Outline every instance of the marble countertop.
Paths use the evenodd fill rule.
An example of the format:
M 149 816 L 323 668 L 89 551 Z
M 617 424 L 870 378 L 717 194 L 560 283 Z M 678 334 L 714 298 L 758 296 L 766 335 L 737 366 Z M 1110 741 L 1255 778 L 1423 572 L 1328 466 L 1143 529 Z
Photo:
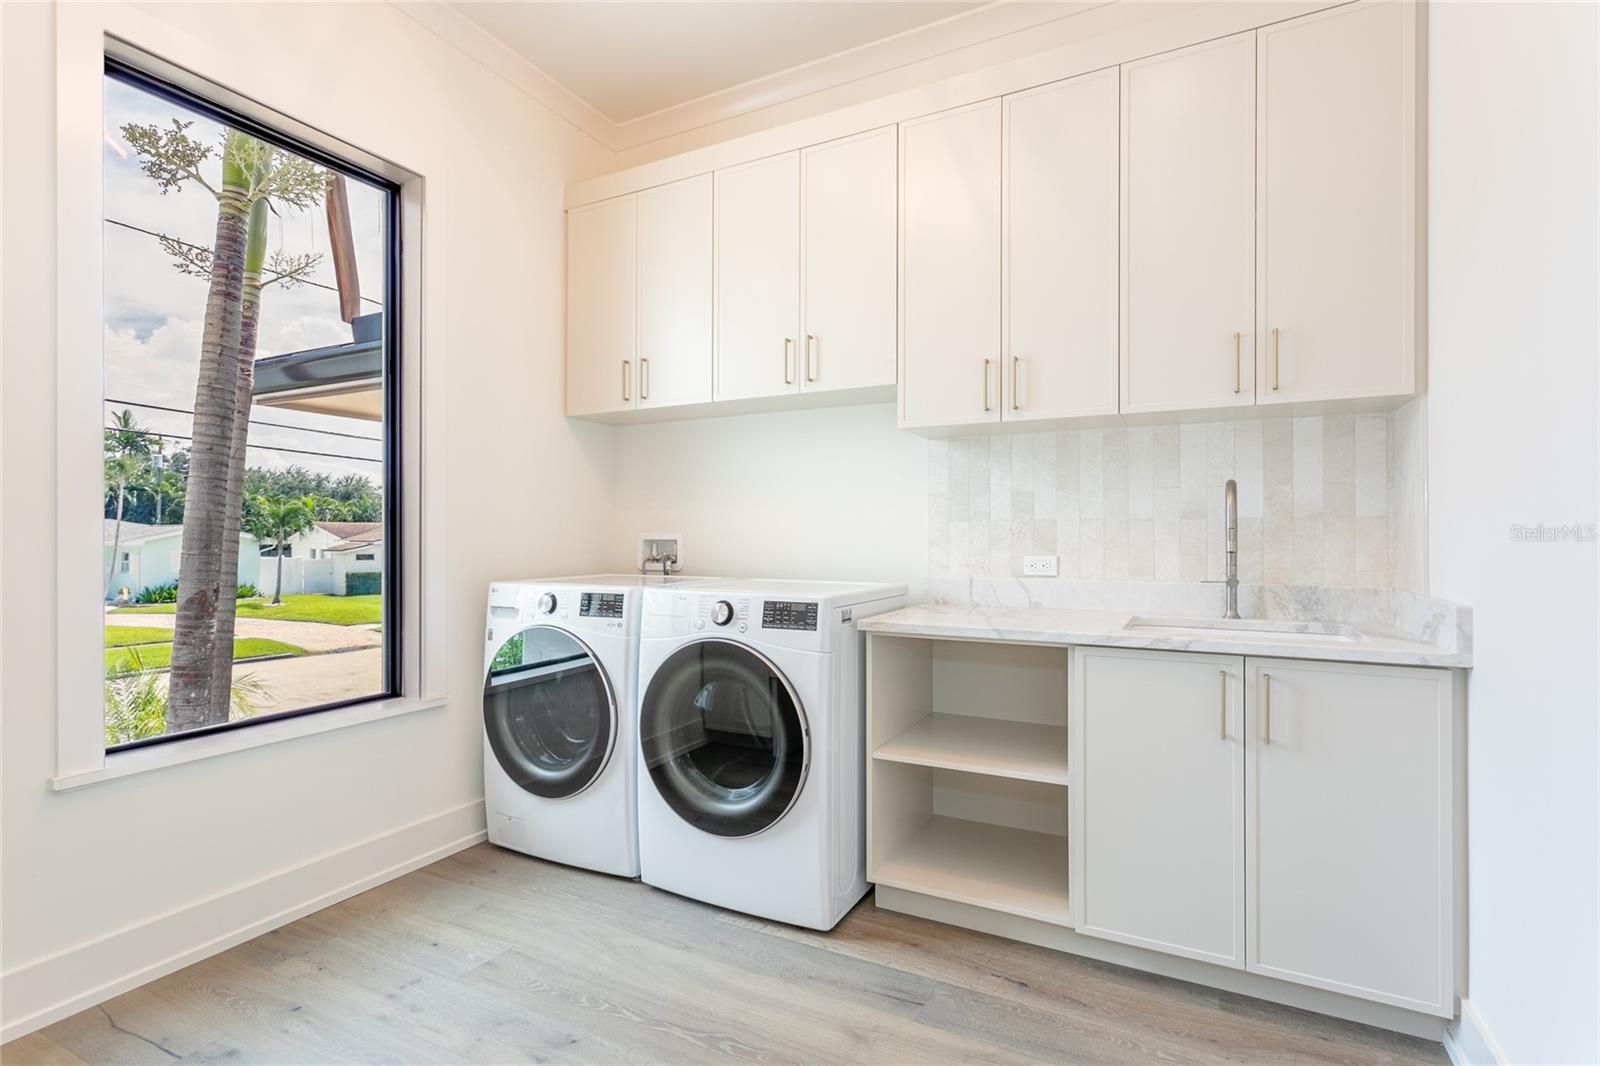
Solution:
M 1129 622 L 1145 615 L 1124 611 L 1043 608 L 983 607 L 921 604 L 870 617 L 857 624 L 861 631 L 870 633 L 1041 644 L 1101 646 L 1412 666 L 1470 668 L 1471 652 L 1455 650 L 1410 635 L 1393 626 L 1373 623 L 1349 625 L 1357 640 L 1319 639 L 1314 631 L 1285 636 L 1268 631 L 1219 630 L 1200 634 L 1180 629 L 1126 628 Z M 1212 619 L 1195 618 L 1195 625 L 1206 625 Z M 1180 620 L 1163 616 L 1159 621 L 1169 623 Z

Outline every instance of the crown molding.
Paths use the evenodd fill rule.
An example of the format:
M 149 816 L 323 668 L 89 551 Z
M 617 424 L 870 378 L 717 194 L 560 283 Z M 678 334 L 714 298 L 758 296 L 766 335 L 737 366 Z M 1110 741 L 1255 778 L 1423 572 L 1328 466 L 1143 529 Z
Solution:
M 1111 0 L 999 0 L 944 19 L 619 123 L 614 121 L 456 9 L 440 0 L 389 0 L 394 7 L 614 153 L 621 153 L 785 105 L 802 105 L 805 99 L 869 79 L 947 61 L 953 55 L 1047 26 L 1116 2 Z
M 613 152 L 620 147 L 619 127 L 605 115 L 454 8 L 438 0 L 390 0 L 392 6 L 511 84 L 522 92 Z

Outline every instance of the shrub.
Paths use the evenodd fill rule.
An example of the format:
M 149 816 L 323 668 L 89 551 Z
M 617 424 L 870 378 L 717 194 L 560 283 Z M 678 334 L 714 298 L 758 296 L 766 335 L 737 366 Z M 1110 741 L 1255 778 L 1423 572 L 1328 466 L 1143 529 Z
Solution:
M 166 671 L 144 666 L 136 648 L 131 653 L 132 671 L 107 679 L 104 688 L 104 729 L 106 744 L 113 745 L 165 734 L 168 707 L 167 678 Z M 230 720 L 251 717 L 268 693 L 264 685 L 251 674 L 236 677 L 230 688 Z
M 382 575 L 378 572 L 350 572 L 345 575 L 345 595 L 369 595 L 381 593 Z
M 148 586 L 139 592 L 134 598 L 134 602 L 138 604 L 154 604 L 175 603 L 177 598 L 177 590 L 174 581 L 160 585 Z
M 260 595 L 259 591 L 255 585 L 246 583 L 238 585 L 236 591 L 236 599 L 255 598 Z

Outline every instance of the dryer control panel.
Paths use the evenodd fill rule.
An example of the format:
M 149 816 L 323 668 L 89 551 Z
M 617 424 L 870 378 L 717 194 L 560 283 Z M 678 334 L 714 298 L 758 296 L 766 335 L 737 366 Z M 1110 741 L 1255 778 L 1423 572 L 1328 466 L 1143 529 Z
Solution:
M 816 602 L 797 601 L 763 600 L 761 625 L 762 629 L 776 629 L 816 631 L 818 623 L 818 606 Z
M 623 617 L 624 609 L 624 593 L 583 592 L 580 598 L 580 615 L 584 617 L 612 618 L 619 619 Z

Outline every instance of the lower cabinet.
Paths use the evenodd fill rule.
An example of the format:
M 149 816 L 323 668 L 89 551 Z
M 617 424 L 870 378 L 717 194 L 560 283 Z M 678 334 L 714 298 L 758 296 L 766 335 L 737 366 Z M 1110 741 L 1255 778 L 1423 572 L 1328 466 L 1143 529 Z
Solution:
M 1266 659 L 1248 659 L 1245 834 L 1247 970 L 1411 1009 L 1446 1015 L 1453 1013 L 1453 707 L 1450 674 L 1442 670 Z
M 1454 680 L 1447 670 L 1079 647 L 1073 656 L 1069 727 L 1072 780 L 1069 826 L 1070 898 L 1078 932 L 1444 1017 L 1454 1010 Z
M 1245 964 L 1243 659 L 1239 657 L 1084 648 L 1077 651 L 1072 704 L 1078 708 L 1068 742 L 1078 792 L 1069 837 L 1078 860 L 1068 864 L 1078 932 L 1237 968 Z

